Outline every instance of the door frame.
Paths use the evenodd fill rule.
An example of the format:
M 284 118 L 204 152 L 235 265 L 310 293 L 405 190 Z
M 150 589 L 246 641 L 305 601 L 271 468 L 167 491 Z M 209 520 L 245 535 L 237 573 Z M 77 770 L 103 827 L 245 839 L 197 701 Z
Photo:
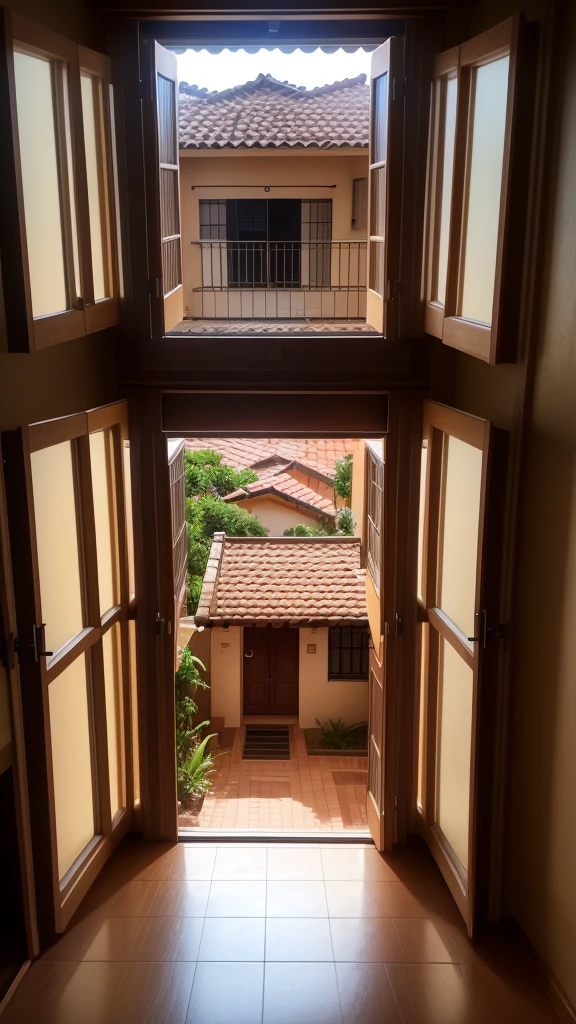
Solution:
M 170 494 L 166 439 L 171 436 L 222 436 L 379 437 L 386 435 L 391 469 L 391 492 L 396 500 L 388 502 L 386 530 L 397 556 L 389 560 L 382 575 L 381 594 L 387 586 L 389 618 L 394 624 L 396 613 L 404 626 L 403 636 L 392 646 L 405 652 L 393 662 L 393 675 L 387 686 L 386 796 L 389 809 L 386 847 L 406 841 L 412 816 L 414 712 L 416 687 L 411 650 L 416 634 L 416 542 L 418 522 L 418 489 L 423 389 L 330 393 L 325 387 L 308 394 L 300 390 L 258 391 L 239 387 L 233 395 L 218 389 L 207 395 L 185 387 L 175 394 L 167 389 L 127 388 L 130 422 L 133 506 L 140 510 L 134 524 L 137 589 L 140 595 L 138 629 L 142 830 L 147 838 L 176 842 L 178 835 L 175 760 L 174 655 L 175 644 Z M 308 399 L 316 422 L 305 430 L 290 427 L 288 411 L 301 422 Z M 247 410 L 251 421 L 234 424 L 234 417 Z M 266 429 L 266 424 L 276 414 L 280 425 Z M 227 420 L 224 430 L 218 416 L 219 404 Z M 209 417 L 209 427 L 202 422 L 202 416 Z M 158 552 L 155 559 L 149 557 L 150 550 Z M 361 429 L 352 428 L 356 419 Z

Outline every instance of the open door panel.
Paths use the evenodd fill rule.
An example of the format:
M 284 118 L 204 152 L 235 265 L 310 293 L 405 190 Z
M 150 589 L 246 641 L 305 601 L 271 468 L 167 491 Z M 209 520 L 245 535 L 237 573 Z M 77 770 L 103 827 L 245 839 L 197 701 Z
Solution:
M 367 309 L 367 322 L 387 338 L 397 338 L 400 288 L 400 233 L 402 178 L 402 151 L 404 100 L 404 39 L 392 37 L 374 51 L 371 63 L 371 88 L 368 221 L 369 233 Z
M 131 761 L 129 672 L 129 633 L 130 595 L 124 476 L 124 444 L 127 437 L 126 403 L 121 403 L 3 433 L 2 444 L 8 499 L 8 517 L 12 557 L 18 556 L 19 570 L 14 583 L 28 780 L 35 780 L 29 790 L 36 890 L 41 944 L 63 930 L 112 850 L 131 825 L 133 803 Z
M 177 61 L 175 54 L 153 41 L 146 42 L 147 58 L 144 107 L 144 120 L 147 162 L 147 194 L 150 282 L 152 337 L 160 338 L 183 319 L 183 297 L 180 218 Z
M 507 435 L 486 421 L 429 401 L 424 404 L 422 467 L 424 498 L 421 504 L 419 595 L 423 658 L 420 763 L 420 803 L 425 837 L 472 935 L 478 918 L 484 916 L 489 884 L 491 820 L 494 777 L 494 737 L 500 640 L 504 631 L 499 622 L 499 593 L 507 451 Z

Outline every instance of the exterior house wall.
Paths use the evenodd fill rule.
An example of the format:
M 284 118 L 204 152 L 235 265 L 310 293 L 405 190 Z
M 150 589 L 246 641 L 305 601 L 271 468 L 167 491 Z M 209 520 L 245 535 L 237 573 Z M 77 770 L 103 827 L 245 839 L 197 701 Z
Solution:
M 285 529 L 301 524 L 312 526 L 318 525 L 319 521 L 318 517 L 313 517 L 302 512 L 295 506 L 270 497 L 261 497 L 235 502 L 237 506 L 257 516 L 264 527 L 268 528 L 271 536 L 282 536 Z
M 317 728 L 317 718 L 321 723 L 331 718 L 335 720 L 341 717 L 346 724 L 368 720 L 368 681 L 349 680 L 330 681 L 328 673 L 328 639 L 329 631 L 327 627 L 320 627 L 315 630 L 308 628 L 300 628 L 299 689 L 299 724 L 301 728 Z M 316 645 L 316 653 L 312 654 L 307 651 L 308 645 Z
M 239 627 L 214 627 L 210 630 L 211 640 L 210 670 L 211 702 L 211 713 L 214 718 L 223 718 L 226 727 L 239 727 L 241 723 L 242 705 L 242 662 L 243 628 Z
M 199 240 L 199 199 L 269 198 L 332 199 L 332 239 L 360 242 L 367 238 L 367 229 L 352 229 L 352 179 L 368 176 L 368 155 L 364 150 L 290 152 L 282 151 L 223 151 L 218 152 L 181 150 L 180 156 L 181 218 L 185 317 L 293 317 L 319 316 L 364 317 L 366 303 L 364 287 L 357 292 L 278 289 L 263 289 L 256 294 L 249 290 L 234 289 L 221 291 L 195 292 L 202 280 L 202 254 L 198 245 L 192 244 Z M 365 283 L 365 249 L 359 256 L 356 247 L 350 256 L 350 278 L 356 283 Z M 332 281 L 347 280 L 347 255 L 340 262 L 335 249 L 332 254 Z M 216 282 L 218 267 L 209 275 L 210 262 L 207 253 L 204 257 L 206 281 Z M 265 194 L 263 188 L 272 185 L 272 191 Z M 335 184 L 335 188 L 310 187 Z M 262 185 L 262 189 L 249 186 Z
M 353 460 L 352 484 L 351 499 L 351 505 L 355 526 L 355 535 L 364 541 L 364 530 L 365 524 L 364 519 L 365 505 L 366 447 L 365 441 L 361 439 L 354 439 Z

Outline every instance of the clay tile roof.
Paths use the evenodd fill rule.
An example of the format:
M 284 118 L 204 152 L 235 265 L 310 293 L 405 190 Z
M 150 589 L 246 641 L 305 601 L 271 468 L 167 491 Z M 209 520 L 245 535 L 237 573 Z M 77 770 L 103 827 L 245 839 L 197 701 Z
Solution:
M 195 621 L 198 625 L 243 624 L 266 622 L 301 624 L 366 624 L 365 572 L 360 565 L 360 540 L 354 537 L 290 538 L 233 538 L 217 533 L 214 537 Z
M 276 471 L 269 470 L 259 474 L 259 480 L 227 495 L 224 500 L 229 501 L 235 501 L 267 495 L 275 495 L 283 499 L 300 506 L 317 512 L 324 516 L 335 516 L 336 508 L 333 502 L 300 482 L 289 474 Z
M 186 447 L 192 450 L 201 450 L 210 449 L 220 453 L 225 464 L 238 469 L 251 467 L 260 474 L 260 467 L 264 470 L 272 464 L 277 471 L 292 462 L 297 462 L 331 480 L 334 478 L 336 461 L 353 452 L 354 440 L 345 438 L 312 439 L 288 438 L 270 438 L 262 439 L 240 438 L 200 438 L 186 439 Z
M 180 149 L 313 148 L 319 149 L 342 148 L 363 148 L 368 146 L 370 89 L 364 75 L 309 90 L 276 80 L 272 76 L 260 74 L 255 80 L 220 92 L 209 92 L 194 85 L 180 83 L 179 106 Z

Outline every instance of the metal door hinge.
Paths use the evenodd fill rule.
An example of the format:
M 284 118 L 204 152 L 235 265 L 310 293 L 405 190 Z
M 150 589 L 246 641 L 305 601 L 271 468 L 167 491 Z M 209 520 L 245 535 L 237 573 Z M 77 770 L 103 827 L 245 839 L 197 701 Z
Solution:
M 399 279 L 393 280 L 395 281 L 388 280 L 386 286 L 386 291 L 385 300 L 389 302 L 399 298 L 401 294 L 401 282 Z
M 397 612 L 395 615 L 395 633 L 397 637 L 402 637 L 404 628 L 402 619 Z
M 161 298 L 161 280 L 158 278 L 149 278 L 148 283 L 149 294 L 157 299 Z
M 389 636 L 390 629 L 389 628 L 389 624 L 390 623 L 386 622 L 384 624 L 384 636 L 387 637 Z
M 396 78 L 392 80 L 392 100 L 400 99 L 404 99 L 406 94 L 406 77 Z
M 165 628 L 166 624 L 164 618 L 162 618 L 160 612 L 157 612 L 155 620 L 156 635 L 160 636 L 165 634 Z

